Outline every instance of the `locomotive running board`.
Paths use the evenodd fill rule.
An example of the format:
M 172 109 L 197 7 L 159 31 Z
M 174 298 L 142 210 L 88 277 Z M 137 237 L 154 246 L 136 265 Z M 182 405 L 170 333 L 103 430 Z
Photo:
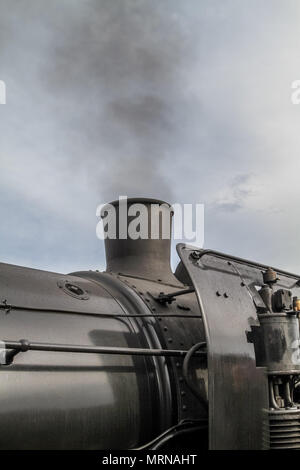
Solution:
M 257 302 L 261 301 L 260 296 L 255 298 L 256 291 L 254 287 L 261 284 L 261 271 L 258 267 L 250 266 L 245 263 L 228 261 L 225 254 L 223 258 L 206 251 L 179 243 L 177 250 L 182 262 L 188 273 L 195 289 L 206 332 L 208 361 L 209 436 L 209 446 L 210 450 L 225 449 L 268 449 L 268 395 L 267 378 L 264 368 L 257 368 L 253 345 L 247 341 L 247 332 L 251 331 L 251 326 L 257 325 Z

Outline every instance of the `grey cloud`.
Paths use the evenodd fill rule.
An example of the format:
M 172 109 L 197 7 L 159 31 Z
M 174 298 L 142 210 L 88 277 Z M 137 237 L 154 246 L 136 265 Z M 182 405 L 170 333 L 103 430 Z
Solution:
M 254 194 L 255 191 L 251 185 L 252 181 L 256 176 L 252 174 L 240 174 L 232 178 L 225 192 L 215 201 L 210 204 L 210 210 L 225 211 L 223 212 L 229 211 L 231 212 L 247 208 L 246 207 L 246 203 L 249 196 Z

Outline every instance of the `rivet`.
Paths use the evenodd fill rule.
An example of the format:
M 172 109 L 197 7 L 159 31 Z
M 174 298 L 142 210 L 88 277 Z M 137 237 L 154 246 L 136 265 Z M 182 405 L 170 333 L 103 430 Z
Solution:
M 186 411 L 187 410 L 187 406 L 185 405 L 183 405 L 182 408 L 183 411 Z
M 224 296 L 226 298 L 228 298 L 229 297 L 227 293 L 225 291 Z
M 173 342 L 173 339 L 172 338 L 168 338 L 168 342 L 171 343 Z
M 165 325 L 163 329 L 165 330 L 163 331 L 168 331 L 168 329 Z
M 180 393 L 181 393 L 181 396 L 185 396 L 186 394 L 186 392 L 182 390 Z
M 221 295 L 219 291 L 216 291 L 216 295 L 218 296 L 222 296 Z

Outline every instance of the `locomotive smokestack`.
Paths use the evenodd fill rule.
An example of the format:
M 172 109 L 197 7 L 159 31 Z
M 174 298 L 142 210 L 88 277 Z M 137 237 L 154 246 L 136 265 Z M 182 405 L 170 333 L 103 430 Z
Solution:
M 102 210 L 102 216 L 106 235 L 105 242 L 107 271 L 167 282 L 174 283 L 175 279 L 170 266 L 170 254 L 173 210 L 169 204 L 155 199 L 135 198 L 129 199 L 125 198 L 113 202 L 105 206 Z

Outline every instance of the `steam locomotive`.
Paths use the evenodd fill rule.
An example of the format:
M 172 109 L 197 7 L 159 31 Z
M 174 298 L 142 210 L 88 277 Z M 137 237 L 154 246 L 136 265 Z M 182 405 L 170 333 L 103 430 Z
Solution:
M 105 272 L 87 271 L 63 275 L 0 263 L 0 313 L 1 317 L 0 352 L 0 449 L 172 449 L 176 448 L 219 449 L 300 449 L 300 399 L 298 389 L 300 381 L 299 338 L 300 276 L 211 250 L 203 250 L 183 244 L 177 246 L 180 262 L 174 274 L 170 267 L 170 240 L 160 237 L 152 239 L 109 238 L 105 239 L 107 267 Z M 148 208 L 159 201 L 129 199 L 129 206 L 140 201 Z M 163 203 L 161 211 L 172 214 L 172 207 Z M 147 229 L 151 231 L 151 215 Z M 112 205 L 119 211 L 119 202 Z

